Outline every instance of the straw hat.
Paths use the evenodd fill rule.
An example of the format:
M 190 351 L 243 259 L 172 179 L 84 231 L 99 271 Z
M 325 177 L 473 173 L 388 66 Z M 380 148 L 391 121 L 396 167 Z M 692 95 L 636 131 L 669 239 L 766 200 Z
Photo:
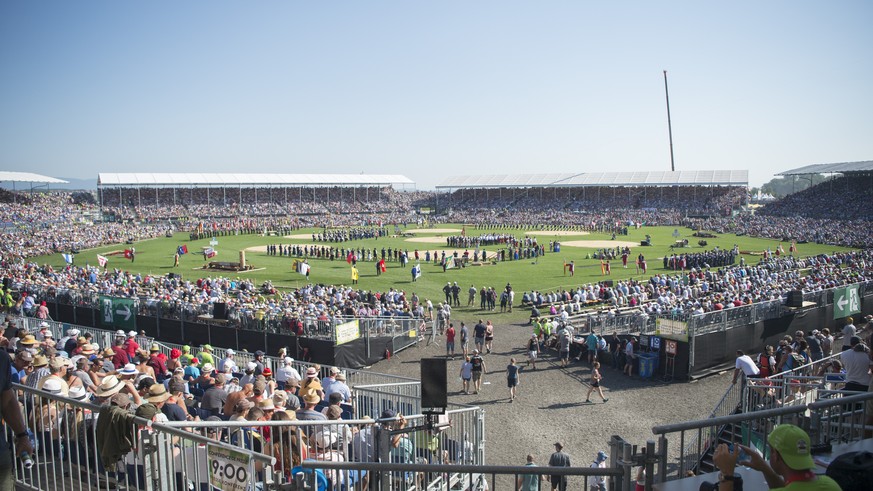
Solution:
M 79 401 L 83 401 L 87 398 L 88 394 L 84 387 L 78 386 L 80 387 L 73 387 L 69 389 L 69 398 Z
M 170 395 L 164 385 L 159 383 L 154 383 L 149 389 L 147 398 L 148 402 L 156 404 L 165 401 L 169 399 Z
M 47 366 L 49 362 L 47 357 L 43 355 L 36 355 L 33 359 L 33 367 L 35 368 L 45 366 Z
M 321 400 L 320 396 L 311 393 L 304 396 L 303 397 L 305 403 L 308 404 L 318 404 Z
M 26 345 L 34 345 L 39 344 L 39 340 L 38 342 L 33 335 L 27 334 L 23 339 L 19 341 L 19 344 Z
M 265 411 L 269 411 L 274 410 L 276 409 L 275 405 L 272 399 L 264 399 L 258 402 L 258 406 L 261 410 Z
M 129 363 L 123 366 L 123 368 L 119 370 L 119 374 L 122 375 L 130 376 L 131 375 L 135 375 L 139 373 L 136 367 L 133 363 Z
M 111 375 L 104 377 L 96 390 L 96 396 L 106 398 L 118 393 L 124 386 L 123 382 L 119 381 L 117 377 L 113 375 Z

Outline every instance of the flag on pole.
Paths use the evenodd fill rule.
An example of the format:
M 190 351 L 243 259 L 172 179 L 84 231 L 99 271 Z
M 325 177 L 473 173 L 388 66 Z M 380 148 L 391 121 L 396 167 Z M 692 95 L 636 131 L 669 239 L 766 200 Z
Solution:
M 384 259 L 381 259 L 379 262 L 379 266 L 382 273 L 383 271 L 383 273 L 387 271 L 386 264 Z
M 217 252 L 214 248 L 210 247 L 204 250 L 204 256 L 207 258 L 211 258 L 217 255 Z
M 127 259 L 131 259 L 132 255 L 132 253 L 131 249 L 125 249 L 124 252 L 124 258 Z
M 188 251 L 187 245 L 180 245 L 179 247 L 178 245 L 177 251 L 179 255 L 183 255 L 189 252 Z
M 69 253 L 63 253 L 62 256 L 67 264 L 73 264 L 73 255 Z
M 421 275 L 422 270 L 421 269 L 420 263 L 417 263 L 413 268 L 413 275 L 414 279 L 418 279 Z
M 353 253 L 350 251 L 347 256 L 346 261 L 347 259 L 347 263 L 351 264 L 353 259 Z
M 106 267 L 106 266 L 108 262 L 108 258 L 98 254 L 97 257 L 98 263 L 100 267 Z
M 445 269 L 453 269 L 455 266 L 454 256 L 446 256 L 446 260 Z
M 310 265 L 308 263 L 302 262 L 298 264 L 298 272 L 303 275 L 305 276 L 309 273 L 310 269 Z

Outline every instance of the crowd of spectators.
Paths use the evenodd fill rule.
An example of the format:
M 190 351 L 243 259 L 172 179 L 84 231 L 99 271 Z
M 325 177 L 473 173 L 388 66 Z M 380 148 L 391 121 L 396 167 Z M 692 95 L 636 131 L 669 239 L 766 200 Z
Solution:
M 768 203 L 756 212 L 760 215 L 784 217 L 801 217 L 827 220 L 837 218 L 844 220 L 873 220 L 873 200 L 870 196 L 870 189 L 873 184 L 873 176 L 859 176 L 853 175 L 834 178 L 798 192 L 790 194 L 779 200 Z
M 702 219 L 689 218 L 682 221 L 684 225 L 697 230 L 708 230 L 718 233 L 728 233 L 780 240 L 786 242 L 796 242 L 802 254 L 802 244 L 808 242 L 860 248 L 868 247 L 873 241 L 873 223 L 866 220 L 844 220 L 836 217 L 829 219 L 806 218 L 798 216 L 792 217 L 765 216 L 757 214 L 742 214 L 737 216 Z

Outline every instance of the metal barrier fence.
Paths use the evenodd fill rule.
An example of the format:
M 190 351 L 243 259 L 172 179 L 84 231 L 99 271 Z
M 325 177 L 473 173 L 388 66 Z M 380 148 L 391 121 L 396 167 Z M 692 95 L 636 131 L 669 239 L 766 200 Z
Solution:
M 873 393 L 855 393 L 837 398 L 831 397 L 807 404 L 802 404 L 708 419 L 654 427 L 652 431 L 658 438 L 658 465 L 657 482 L 663 482 L 667 479 L 684 476 L 686 471 L 693 468 L 713 445 L 723 441 L 736 442 L 761 448 L 774 424 L 791 423 L 806 429 L 814 445 L 833 441 L 842 442 L 856 441 L 862 438 L 865 428 L 863 407 L 865 402 L 873 399 Z M 679 433 L 679 447 L 682 451 L 677 462 L 668 462 L 668 435 Z M 743 430 L 738 436 L 735 431 L 721 441 L 721 429 L 729 425 L 740 425 Z M 691 452 L 687 451 L 687 432 L 692 433 L 700 444 Z M 668 464 L 673 464 L 672 472 L 668 472 Z
M 13 465 L 14 481 L 19 488 L 37 490 L 101 490 L 130 489 L 147 491 L 178 490 L 222 488 L 224 483 L 243 478 L 246 483 L 257 482 L 265 484 L 265 471 L 276 461 L 273 457 L 249 450 L 233 447 L 213 437 L 204 436 L 137 417 L 125 410 L 81 401 L 14 384 L 21 409 L 35 448 L 31 466 L 19 457 L 21 451 L 13 445 L 12 452 L 16 458 Z M 219 467 L 223 475 L 215 476 Z
M 31 317 L 26 317 L 21 316 L 12 318 L 18 327 L 27 329 L 31 333 L 39 332 L 42 323 L 48 324 L 48 329 L 52 334 L 54 340 L 59 341 L 66 337 L 66 331 L 73 328 L 79 330 L 79 336 L 83 336 L 87 333 L 91 335 L 92 343 L 96 343 L 103 349 L 113 347 L 115 339 L 117 335 L 117 331 L 113 331 L 96 328 L 68 324 L 50 320 L 43 320 Z M 141 348 L 148 350 L 154 342 L 154 338 L 146 336 L 137 335 L 134 339 Z M 64 347 L 59 345 L 58 350 Z

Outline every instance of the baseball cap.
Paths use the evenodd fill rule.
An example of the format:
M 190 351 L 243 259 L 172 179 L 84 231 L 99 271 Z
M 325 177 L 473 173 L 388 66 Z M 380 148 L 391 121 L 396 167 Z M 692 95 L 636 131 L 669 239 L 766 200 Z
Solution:
M 810 438 L 806 432 L 797 426 L 789 424 L 776 425 L 768 437 L 768 442 L 773 449 L 777 451 L 788 467 L 794 470 L 802 470 L 813 469 L 815 466 L 811 453 L 811 445 Z
M 228 349 L 225 351 L 226 355 L 235 355 L 235 351 L 232 349 Z
M 597 461 L 600 462 L 604 461 L 608 459 L 608 455 L 603 451 L 599 451 L 596 458 Z

